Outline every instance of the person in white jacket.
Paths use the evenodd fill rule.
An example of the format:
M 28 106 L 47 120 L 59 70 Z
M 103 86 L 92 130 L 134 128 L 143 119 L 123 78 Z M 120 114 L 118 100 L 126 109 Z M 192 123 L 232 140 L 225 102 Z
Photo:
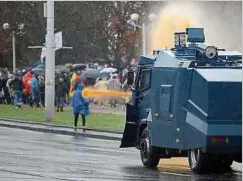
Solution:
M 117 74 L 113 74 L 111 78 L 108 82 L 108 90 L 119 91 L 121 91 L 121 84 L 119 80 L 117 78 Z M 114 107 L 115 108 L 118 101 L 119 100 L 115 97 L 111 97 L 109 102 L 111 107 Z
M 10 86 L 10 83 L 13 81 L 14 77 L 12 74 L 9 74 L 8 79 L 6 85 L 6 86 L 8 90 L 9 95 L 11 100 L 11 103 L 13 103 L 13 92 Z

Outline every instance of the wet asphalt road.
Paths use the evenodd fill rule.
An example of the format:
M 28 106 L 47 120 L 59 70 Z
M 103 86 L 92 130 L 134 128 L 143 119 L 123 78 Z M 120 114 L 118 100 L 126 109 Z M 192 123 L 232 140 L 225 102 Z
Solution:
M 192 175 L 186 167 L 165 168 L 161 167 L 156 170 L 152 170 L 144 168 L 141 163 L 138 151 L 134 148 L 128 149 L 118 149 L 120 142 L 113 141 L 94 139 L 83 137 L 79 137 L 59 135 L 48 133 L 43 133 L 17 129 L 0 127 L 0 156 L 1 160 L 0 165 L 0 180 L 3 181 L 28 181 L 75 180 L 77 181 L 86 180 L 96 181 L 107 180 L 140 180 L 157 181 L 155 180 L 166 181 L 186 181 L 190 180 L 195 181 L 238 181 L 242 180 L 241 173 L 230 172 L 225 174 L 201 176 Z M 241 169 L 241 164 L 234 166 L 237 169 Z

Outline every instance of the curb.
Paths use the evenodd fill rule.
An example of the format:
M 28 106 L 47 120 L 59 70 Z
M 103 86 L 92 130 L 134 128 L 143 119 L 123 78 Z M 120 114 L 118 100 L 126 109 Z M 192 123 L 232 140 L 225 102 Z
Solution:
M 62 128 L 66 129 L 65 128 L 73 129 L 73 127 L 69 126 L 56 125 L 52 124 L 42 123 L 37 123 L 21 120 L 15 119 L 1 118 L 0 116 L 0 121 L 3 120 L 1 121 L 6 121 L 14 123 L 14 122 L 17 123 L 21 123 L 33 125 L 49 126 L 51 127 Z M 114 131 L 107 131 L 105 130 L 93 129 L 88 128 L 85 130 L 90 131 L 105 133 L 109 133 L 120 134 L 122 135 L 123 134 L 122 132 Z
M 121 139 L 122 133 L 112 133 L 103 131 L 89 130 L 87 129 L 85 133 L 72 130 L 70 130 L 74 128 L 69 127 L 59 126 L 55 126 L 47 124 L 31 123 L 21 120 L 15 120 L 3 118 L 0 118 L 0 126 L 2 127 L 15 128 L 28 130 L 41 132 L 59 134 L 73 136 L 82 136 L 92 138 L 102 139 L 116 141 L 121 141 Z

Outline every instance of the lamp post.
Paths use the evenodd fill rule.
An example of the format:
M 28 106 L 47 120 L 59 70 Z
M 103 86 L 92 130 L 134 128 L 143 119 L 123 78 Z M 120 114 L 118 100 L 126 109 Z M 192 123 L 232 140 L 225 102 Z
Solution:
M 13 73 L 16 73 L 16 48 L 15 39 L 16 41 L 15 36 L 15 31 L 14 29 L 10 27 L 9 23 L 5 23 L 3 24 L 3 28 L 4 30 L 11 29 L 12 29 L 12 49 L 13 61 L 12 59 L 13 63 Z M 22 30 L 24 28 L 24 24 L 22 23 L 17 25 L 19 30 Z
M 44 53 L 46 58 L 45 63 L 45 119 L 48 121 L 52 121 L 54 118 L 55 105 L 54 107 L 55 99 L 55 50 L 62 49 L 73 49 L 73 47 L 63 47 L 62 44 L 62 34 L 59 32 L 55 34 L 54 33 L 54 11 L 54 0 L 47 0 L 47 1 L 44 5 L 44 15 L 47 19 L 46 30 L 47 32 L 45 40 L 45 46 L 30 46 L 27 48 L 38 48 L 45 49 L 45 53 Z M 56 37 L 60 41 L 56 42 Z
M 141 29 L 142 29 L 142 37 L 143 53 L 145 56 L 146 52 L 146 43 L 147 45 L 146 38 L 147 38 L 146 35 L 146 24 L 144 23 L 142 23 L 142 26 L 135 23 L 138 22 L 140 16 L 138 15 L 140 14 L 134 13 L 132 14 L 131 15 L 130 20 L 127 21 L 127 23 L 133 25 L 134 29 L 135 32 L 137 27 Z M 157 16 L 153 13 L 150 13 L 148 17 L 148 18 L 151 22 L 155 21 L 156 17 Z
M 46 5 L 47 9 L 47 21 L 46 48 L 46 60 L 45 65 L 46 63 L 45 74 L 45 117 L 47 121 L 52 121 L 54 117 L 54 113 L 55 107 L 54 107 L 55 87 L 55 47 L 56 47 L 55 43 L 54 24 L 54 2 L 53 0 L 49 0 Z

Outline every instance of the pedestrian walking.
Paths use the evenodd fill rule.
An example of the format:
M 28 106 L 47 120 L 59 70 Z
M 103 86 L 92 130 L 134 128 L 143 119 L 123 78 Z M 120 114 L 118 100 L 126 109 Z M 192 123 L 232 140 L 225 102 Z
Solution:
M 71 104 L 73 109 L 74 121 L 75 131 L 77 130 L 77 126 L 78 122 L 79 114 L 81 114 L 82 122 L 83 131 L 85 131 L 86 121 L 86 117 L 89 113 L 89 101 L 82 96 L 82 92 L 85 86 L 82 84 L 78 84 L 72 98 Z
M 10 104 L 11 103 L 11 99 L 9 89 L 7 86 L 8 79 L 6 75 L 4 75 L 2 81 L 2 89 L 4 94 L 3 101 L 5 104 Z
M 117 78 L 117 74 L 113 74 L 115 75 L 112 75 L 110 80 L 108 82 L 108 90 L 115 91 L 120 91 L 121 89 L 121 84 L 119 80 Z M 115 108 L 118 101 L 118 98 L 116 97 L 110 97 L 109 100 L 110 98 L 109 102 L 110 106 Z
M 32 105 L 32 93 L 31 82 L 33 78 L 33 76 L 31 72 L 29 70 L 23 78 L 24 87 L 25 89 L 24 88 L 24 93 L 25 103 L 28 104 Z
M 66 96 L 68 93 L 68 88 L 66 84 L 65 83 L 63 78 L 59 78 L 58 83 L 56 85 L 56 89 L 55 87 L 56 93 L 56 98 L 57 112 L 61 111 L 62 112 L 63 112 L 63 108 L 65 103 Z
M 22 98 L 24 87 L 24 85 L 20 77 L 18 76 L 14 76 L 13 80 L 9 83 L 9 85 L 13 91 L 14 103 L 14 104 L 16 108 L 17 110 L 17 108 L 21 108 L 22 102 Z
M 32 92 L 32 96 L 31 107 L 33 107 L 33 103 L 35 102 L 36 103 L 36 107 L 40 107 L 40 92 L 39 85 L 38 76 L 36 73 L 33 77 L 31 84 Z
M 14 78 L 15 77 L 11 74 L 9 74 L 8 79 L 6 83 L 7 92 L 6 96 L 7 95 L 8 104 L 12 104 L 14 101 L 13 95 L 13 91 L 10 85 L 10 82 L 12 82 Z
M 43 108 L 45 105 L 45 81 L 44 76 L 41 76 L 39 80 L 39 84 L 40 96 L 40 101 Z
M 3 104 L 4 102 L 4 95 L 5 97 L 4 90 L 4 85 L 3 87 L 4 81 L 3 76 L 1 72 L 0 73 L 0 104 Z
M 75 86 L 77 75 L 76 73 L 73 73 L 70 80 L 70 86 L 69 93 L 69 97 L 72 97 L 74 93 L 75 89 Z
M 94 85 L 94 88 L 98 90 L 108 90 L 108 81 L 103 77 L 104 78 L 99 78 L 98 82 Z M 96 101 L 101 103 L 101 107 L 103 110 L 104 106 L 104 103 L 106 99 L 106 97 L 96 97 L 95 99 L 95 103 Z

